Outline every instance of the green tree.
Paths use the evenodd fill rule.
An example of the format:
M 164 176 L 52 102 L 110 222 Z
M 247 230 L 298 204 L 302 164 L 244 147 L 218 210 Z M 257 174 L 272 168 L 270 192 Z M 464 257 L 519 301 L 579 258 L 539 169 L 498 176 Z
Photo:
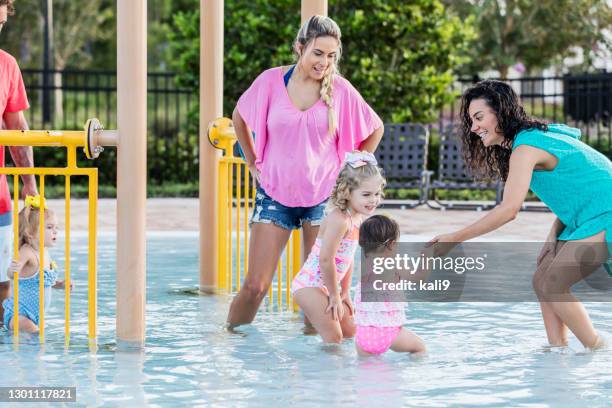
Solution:
M 88 66 L 96 51 L 92 44 L 96 42 L 103 42 L 111 39 L 115 30 L 108 24 L 114 22 L 115 0 L 89 0 L 85 1 L 65 0 L 53 0 L 53 56 L 56 69 L 61 70 L 68 66 L 82 68 Z M 5 34 L 3 31 L 2 48 L 17 57 L 22 67 L 40 67 L 42 63 L 43 41 L 43 10 L 40 0 L 20 0 L 15 3 L 16 14 L 10 18 Z M 111 67 L 115 65 L 113 56 Z
M 471 16 L 475 18 L 478 36 L 471 49 L 472 63 L 464 66 L 463 71 L 469 74 L 489 69 L 496 69 L 502 78 L 507 77 L 509 67 L 519 62 L 524 64 L 528 71 L 545 68 L 559 63 L 566 57 L 575 56 L 576 51 L 582 49 L 584 57 L 583 68 L 591 68 L 596 57 L 611 49 L 612 41 L 606 34 L 612 27 L 612 10 L 608 0 L 444 0 L 448 7 L 464 18 Z
M 439 0 L 340 0 L 330 5 L 329 15 L 337 21 L 343 31 L 344 56 L 340 63 L 341 73 L 350 80 L 385 121 L 402 122 L 429 122 L 434 118 L 438 108 L 451 99 L 448 89 L 453 80 L 453 70 L 465 61 L 466 48 L 475 34 L 471 27 L 448 13 Z M 296 0 L 278 0 L 272 3 L 265 0 L 237 0 L 225 3 L 224 111 L 226 115 L 231 112 L 238 98 L 259 73 L 270 67 L 290 64 L 293 60 L 291 48 L 300 23 L 300 2 Z M 170 40 L 169 51 L 173 57 L 172 67 L 180 73 L 178 80 L 182 86 L 198 87 L 199 65 L 199 11 L 177 13 L 173 27 L 167 35 Z
M 199 0 L 148 0 L 148 68 L 150 72 L 161 71 L 168 71 L 172 56 L 168 52 L 168 45 L 169 47 L 168 34 L 170 34 L 174 16 L 177 12 L 195 10 L 199 8 Z
M 337 19 L 343 31 L 343 45 L 346 52 L 342 71 L 373 105 L 386 121 L 399 122 L 431 122 L 444 104 L 454 100 L 454 95 L 447 91 L 454 80 L 454 70 L 461 64 L 467 62 L 466 56 L 469 40 L 475 37 L 469 19 L 465 25 L 457 18 L 449 14 L 439 0 L 389 1 L 381 0 L 335 2 L 330 9 L 330 15 Z
M 42 64 L 42 25 L 41 6 L 40 1 L 30 0 L 22 0 L 15 3 L 15 15 L 8 17 L 8 22 L 2 31 L 0 38 L 0 48 L 8 52 L 18 60 L 21 68 L 32 67 L 40 67 Z

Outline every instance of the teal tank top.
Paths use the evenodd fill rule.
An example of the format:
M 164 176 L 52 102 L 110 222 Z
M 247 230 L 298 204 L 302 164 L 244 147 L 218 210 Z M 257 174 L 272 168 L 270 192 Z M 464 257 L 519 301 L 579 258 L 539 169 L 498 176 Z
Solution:
M 579 140 L 581 134 L 579 129 L 560 124 L 550 124 L 547 131 L 536 129 L 525 130 L 518 133 L 513 144 L 513 150 L 522 145 L 527 145 L 544 150 L 557 158 L 559 162 L 553 171 L 537 170 L 533 172 L 530 188 L 550 209 L 558 217 L 565 227 L 558 237 L 559 240 L 580 240 L 606 230 L 606 239 L 611 257 L 608 263 L 608 272 L 611 273 L 612 247 L 612 162 L 606 156 Z

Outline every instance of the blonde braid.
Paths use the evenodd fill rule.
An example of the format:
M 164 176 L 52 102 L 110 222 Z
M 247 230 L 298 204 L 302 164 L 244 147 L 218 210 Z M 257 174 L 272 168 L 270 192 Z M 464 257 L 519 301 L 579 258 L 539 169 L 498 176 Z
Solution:
M 334 38 L 338 41 L 338 48 L 335 59 L 327 71 L 322 80 L 320 92 L 320 99 L 328 106 L 328 126 L 330 135 L 334 135 L 337 128 L 337 123 L 333 105 L 334 101 L 333 96 L 333 85 L 335 77 L 338 73 L 338 65 L 342 51 L 341 33 L 340 29 L 334 20 L 326 16 L 318 15 L 314 15 L 307 20 L 301 27 L 296 36 L 293 49 L 294 53 L 297 58 L 297 65 L 299 68 L 299 62 L 304 51 L 308 45 L 316 38 L 327 36 Z M 302 52 L 298 52 L 301 45 Z
M 336 72 L 336 63 L 334 62 L 328 69 L 322 81 L 320 92 L 321 98 L 328 108 L 328 120 L 329 134 L 332 135 L 335 133 L 337 126 L 333 104 L 333 83 Z

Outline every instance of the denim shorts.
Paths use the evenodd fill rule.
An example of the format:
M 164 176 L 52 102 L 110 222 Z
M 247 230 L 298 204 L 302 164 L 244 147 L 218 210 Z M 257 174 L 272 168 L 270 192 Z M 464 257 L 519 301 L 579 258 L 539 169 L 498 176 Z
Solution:
M 288 207 L 272 199 L 261 187 L 257 187 L 254 209 L 250 223 L 271 223 L 288 230 L 299 229 L 304 222 L 309 222 L 314 226 L 320 225 L 324 217 L 324 210 L 327 200 L 317 205 L 310 207 Z

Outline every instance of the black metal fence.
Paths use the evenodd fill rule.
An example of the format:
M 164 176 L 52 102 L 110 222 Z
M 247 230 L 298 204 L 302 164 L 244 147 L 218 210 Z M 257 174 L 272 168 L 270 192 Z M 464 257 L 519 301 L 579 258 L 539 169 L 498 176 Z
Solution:
M 189 118 L 189 113 L 197 103 L 198 90 L 180 88 L 175 85 L 174 73 L 148 73 L 148 159 L 149 179 L 151 183 L 176 182 L 180 183 L 195 182 L 198 177 L 198 147 L 197 118 Z M 552 122 L 561 122 L 580 128 L 583 132 L 583 140 L 610 156 L 612 151 L 612 73 L 580 76 L 533 77 L 507 80 L 520 95 L 528 113 Z M 32 108 L 26 113 L 32 129 L 79 129 L 89 117 L 98 117 L 106 128 L 117 128 L 116 73 L 107 71 L 80 71 L 70 70 L 46 72 L 42 70 L 24 70 L 23 75 Z M 441 130 L 458 121 L 459 98 L 441 110 L 437 121 L 428 125 L 433 142 Z M 105 169 L 101 174 L 101 183 L 115 184 L 115 149 L 108 149 L 94 164 Z M 53 164 L 65 164 L 65 154 L 61 148 L 55 153 L 37 152 L 37 160 L 57 160 Z M 478 78 L 457 80 L 453 89 L 458 95 Z M 437 169 L 436 154 L 430 154 L 429 169 Z M 44 118 L 42 109 L 44 105 L 51 106 L 49 118 Z M 46 83 L 44 79 L 45 74 L 49 76 Z
M 612 148 L 612 73 L 602 73 L 598 74 L 555 76 L 551 77 L 526 77 L 506 80 L 520 96 L 522 102 L 528 114 L 544 119 L 551 123 L 563 123 L 581 129 L 583 135 L 581 140 L 592 145 L 610 156 Z M 440 111 L 438 121 L 430 126 L 430 130 L 438 131 L 458 121 L 459 105 L 459 98 L 455 103 L 451 104 Z M 467 88 L 479 80 L 479 77 L 459 79 L 452 89 L 459 95 Z
M 96 116 L 107 129 L 117 128 L 117 85 L 115 72 L 107 71 L 48 71 L 27 69 L 22 71 L 31 107 L 26 114 L 30 127 L 34 129 L 81 129 L 88 118 Z M 197 131 L 189 128 L 188 114 L 197 102 L 197 91 L 176 87 L 173 73 L 148 73 L 148 172 L 150 183 L 161 183 L 166 181 L 179 182 L 197 181 L 198 176 L 198 138 Z M 100 174 L 101 183 L 115 184 L 116 174 L 116 149 L 108 149 L 92 164 L 105 169 Z M 37 149 L 36 160 L 60 164 L 65 163 L 65 152 L 61 148 L 50 152 Z M 50 115 L 46 118 L 42 106 L 51 106 Z M 45 83 L 45 75 L 49 76 Z

